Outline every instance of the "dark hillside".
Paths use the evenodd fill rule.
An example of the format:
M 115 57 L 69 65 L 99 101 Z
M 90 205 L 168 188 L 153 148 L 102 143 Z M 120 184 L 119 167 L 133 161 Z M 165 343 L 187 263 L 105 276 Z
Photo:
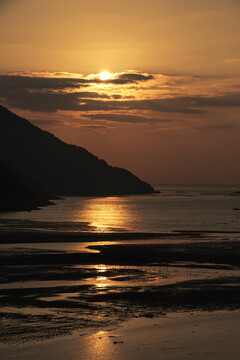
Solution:
M 102 161 L 82 147 L 67 144 L 63 142 L 50 133 L 39 128 L 33 125 L 28 121 L 12 113 L 0 105 L 0 162 L 6 164 L 8 168 L 15 173 L 20 175 L 24 182 L 44 193 L 59 195 L 121 195 L 153 193 L 154 189 L 148 184 L 139 179 L 131 173 L 124 169 L 110 166 L 103 160 Z
M 50 203 L 46 197 L 40 195 L 35 193 L 34 190 L 30 189 L 20 178 L 7 169 L 4 165 L 0 164 L 0 211 L 15 211 L 26 210 L 31 211 L 29 210 L 35 209 L 39 206 L 49 205 Z

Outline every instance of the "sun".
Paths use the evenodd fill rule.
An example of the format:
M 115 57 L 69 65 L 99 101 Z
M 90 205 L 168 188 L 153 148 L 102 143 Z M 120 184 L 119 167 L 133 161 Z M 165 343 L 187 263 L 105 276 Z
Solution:
M 109 73 L 110 72 L 104 71 L 100 73 L 100 79 L 104 81 L 105 80 L 109 80 L 111 77 Z

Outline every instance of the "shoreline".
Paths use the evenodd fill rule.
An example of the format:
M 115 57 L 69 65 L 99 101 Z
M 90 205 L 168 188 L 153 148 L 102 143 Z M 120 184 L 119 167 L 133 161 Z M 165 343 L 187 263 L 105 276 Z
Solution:
M 124 234 L 122 238 L 116 238 L 111 236 L 107 239 L 104 234 L 97 238 L 94 236 L 86 239 L 83 234 L 82 242 L 89 244 L 86 248 L 95 252 L 62 251 L 54 250 L 46 250 L 40 249 L 33 252 L 17 248 L 19 252 L 13 251 L 14 247 L 9 249 L 10 253 L 6 249 L 0 249 L 0 267 L 4 265 L 23 265 L 52 263 L 55 264 L 91 264 L 104 263 L 110 265 L 149 265 L 153 264 L 157 265 L 180 262 L 192 262 L 201 264 L 205 263 L 223 265 L 239 266 L 240 262 L 240 241 L 200 241 L 192 241 L 169 243 L 165 243 L 131 244 L 131 240 L 128 244 L 121 243 L 121 240 L 129 239 L 129 236 Z M 1 244 L 8 244 L 41 243 L 75 242 L 63 234 L 60 238 L 54 234 L 52 241 L 48 241 L 48 235 L 44 234 L 43 239 L 46 241 L 40 241 L 41 237 L 32 237 L 32 233 L 28 233 L 28 239 L 22 234 L 17 240 L 12 233 L 9 238 L 5 236 Z M 135 233 L 131 239 L 145 240 L 150 238 L 140 237 Z M 104 244 L 97 245 L 101 240 Z M 92 242 L 97 244 L 91 245 Z M 111 241 L 115 242 L 112 245 Z
M 187 238 L 191 237 L 196 238 L 201 238 L 201 232 L 192 231 L 180 231 L 155 233 L 143 232 L 76 232 L 52 231 L 30 230 L 26 230 L 18 229 L 10 230 L 0 229 L 0 244 L 15 243 L 20 243 L 53 242 L 85 242 L 109 240 L 129 240 L 133 239 L 142 240 L 158 238 Z M 237 233 L 239 232 L 233 232 L 233 234 Z

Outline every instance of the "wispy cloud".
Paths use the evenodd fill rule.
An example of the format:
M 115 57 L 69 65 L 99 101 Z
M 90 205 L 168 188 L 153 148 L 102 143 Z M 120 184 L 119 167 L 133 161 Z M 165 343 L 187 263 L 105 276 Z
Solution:
M 231 63 L 229 64 L 236 63 L 240 63 L 240 57 L 235 57 L 237 58 L 229 58 L 224 60 L 225 63 Z
M 15 75 L 0 75 L 0 80 L 1 90 L 4 86 L 7 91 L 17 89 L 21 91 L 26 90 L 42 90 L 51 89 L 60 90 L 72 88 L 74 89 L 78 89 L 83 86 L 87 86 L 84 79 L 67 78 L 53 77 L 43 77 L 45 76 L 39 77 Z
M 232 130 L 237 128 L 239 127 L 234 124 L 216 124 L 212 125 L 208 125 L 196 127 L 197 130 L 206 131 L 223 131 Z
M 101 113 L 99 114 L 95 114 L 87 115 L 86 117 L 92 120 L 101 120 L 109 122 L 117 123 L 136 124 L 155 124 L 172 122 L 176 122 L 179 120 L 163 119 L 161 118 L 147 117 L 136 115 L 126 114 L 106 113 Z

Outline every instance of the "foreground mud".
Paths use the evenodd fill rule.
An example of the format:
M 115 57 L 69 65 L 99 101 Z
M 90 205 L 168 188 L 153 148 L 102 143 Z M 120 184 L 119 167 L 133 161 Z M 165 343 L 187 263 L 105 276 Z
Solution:
M 34 249 L 13 247 L 0 250 L 0 342 L 5 343 L 22 343 L 30 341 L 37 341 L 71 333 L 77 329 L 82 329 L 83 333 L 96 329 L 114 328 L 123 321 L 130 318 L 139 317 L 151 318 L 171 312 L 201 310 L 211 311 L 223 309 L 232 310 L 240 309 L 240 300 L 239 241 L 208 242 L 203 242 L 150 245 L 94 245 L 95 253 L 84 253 Z

